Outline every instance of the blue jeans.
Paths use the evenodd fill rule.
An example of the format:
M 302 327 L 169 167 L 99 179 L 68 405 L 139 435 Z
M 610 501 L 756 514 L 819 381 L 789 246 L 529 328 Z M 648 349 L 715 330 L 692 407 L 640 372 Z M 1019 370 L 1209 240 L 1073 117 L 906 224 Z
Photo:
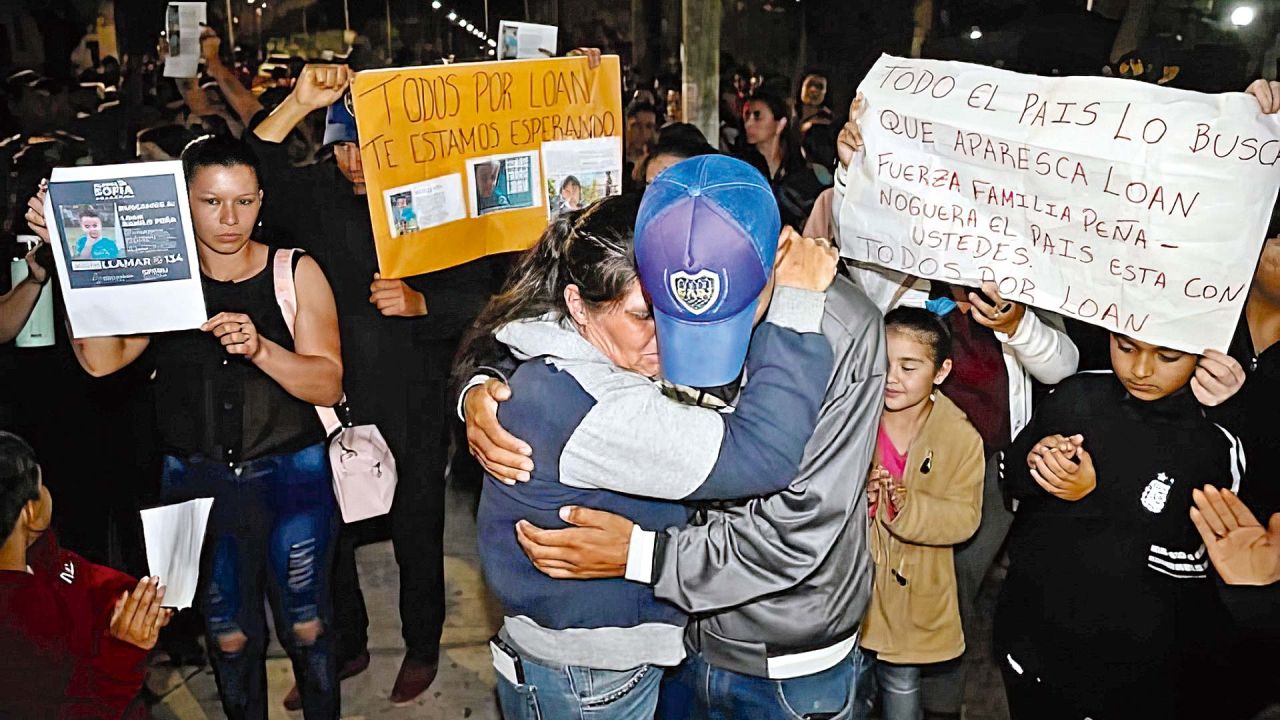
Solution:
M 691 654 L 679 667 L 669 671 L 662 688 L 658 717 L 662 720 L 821 720 L 850 720 L 856 717 L 860 699 L 855 695 L 855 683 L 863 657 L 856 647 L 847 657 L 828 670 L 792 679 L 774 680 L 741 674 L 711 666 L 697 654 Z
M 903 665 L 884 662 L 877 659 L 874 651 L 860 650 L 864 657 L 857 683 L 860 697 L 865 698 L 868 712 L 877 693 L 881 696 L 881 720 L 920 720 L 923 716 L 923 707 L 921 686 L 923 665 Z
M 263 602 L 264 593 L 271 607 L 278 638 L 289 655 L 302 696 L 305 720 L 335 720 L 340 717 L 337 672 L 329 623 L 332 611 L 328 586 L 336 518 L 331 476 L 323 443 L 290 454 L 269 456 L 231 466 L 201 457 L 164 457 L 161 496 L 169 503 L 200 497 L 214 497 L 201 561 L 199 602 L 205 616 L 209 650 L 224 710 L 230 720 L 264 720 L 267 715 L 265 652 L 267 641 Z
M 511 683 L 502 674 L 497 674 L 497 688 L 503 719 L 508 720 L 651 720 L 654 716 L 663 675 L 661 667 L 646 665 L 623 671 L 601 670 L 575 666 L 556 666 L 540 664 L 521 657 L 525 682 L 519 685 Z

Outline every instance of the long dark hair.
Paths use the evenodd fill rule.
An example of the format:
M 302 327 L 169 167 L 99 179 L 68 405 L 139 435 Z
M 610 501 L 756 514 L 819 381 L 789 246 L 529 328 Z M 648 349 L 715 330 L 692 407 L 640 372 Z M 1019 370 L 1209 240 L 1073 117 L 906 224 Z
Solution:
M 746 101 L 748 105 L 753 102 L 760 102 L 766 105 L 776 120 L 787 120 L 786 124 L 779 139 L 783 155 L 781 166 L 785 174 L 791 173 L 804 167 L 805 163 L 801 153 L 800 138 L 796 118 L 792 116 L 790 109 L 780 97 L 770 92 L 762 90 L 758 90 L 749 95 Z
M 571 284 L 576 285 L 588 307 L 604 307 L 621 301 L 637 274 L 634 257 L 634 230 L 640 197 L 637 193 L 602 199 L 580 210 L 565 213 L 552 220 L 536 244 L 522 255 L 508 277 L 503 290 L 490 300 L 461 344 L 454 368 L 454 385 L 464 382 L 487 359 L 505 356 L 509 351 L 494 338 L 495 331 L 508 323 L 555 313 L 562 317 L 568 314 L 563 291 Z

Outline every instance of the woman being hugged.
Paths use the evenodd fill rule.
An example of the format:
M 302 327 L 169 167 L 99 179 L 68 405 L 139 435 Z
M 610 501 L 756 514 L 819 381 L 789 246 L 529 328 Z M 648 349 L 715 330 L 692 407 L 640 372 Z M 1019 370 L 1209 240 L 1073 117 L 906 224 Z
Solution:
M 73 347 L 82 366 L 93 376 L 107 376 L 137 360 L 148 347 L 155 367 L 156 403 L 164 457 L 162 492 L 166 502 L 213 496 L 201 570 L 202 603 L 212 660 L 224 709 L 229 718 L 266 717 L 264 594 L 269 599 L 280 638 L 292 661 L 308 720 L 339 717 L 338 685 L 329 624 L 328 563 L 336 517 L 323 429 L 313 406 L 334 406 L 342 397 L 342 369 L 335 303 L 328 283 L 316 262 L 294 253 L 291 266 L 297 289 L 296 320 L 285 318 L 276 299 L 273 268 L 277 249 L 252 238 L 263 199 L 256 156 L 245 142 L 211 135 L 191 143 L 182 154 L 209 321 L 197 330 L 146 335 L 76 339 Z M 26 219 L 44 237 L 43 191 L 33 199 Z
M 652 586 L 615 576 L 580 580 L 544 576 L 522 551 L 516 527 L 564 528 L 561 507 L 578 506 L 618 513 L 645 528 L 681 527 L 689 523 L 689 503 L 752 498 L 784 490 L 795 477 L 822 404 L 833 362 L 830 342 L 818 332 L 837 258 L 827 243 L 786 233 L 777 247 L 777 217 L 766 184 L 744 165 L 739 172 L 757 183 L 733 186 L 757 216 L 776 223 L 725 223 L 713 249 L 732 248 L 711 258 L 699 240 L 700 260 L 710 267 L 732 267 L 732 282 L 751 288 L 752 277 L 762 285 L 756 298 L 734 317 L 755 323 L 731 328 L 746 342 L 745 383 L 731 413 L 678 402 L 655 379 L 661 372 L 655 316 L 639 279 L 636 249 L 658 232 L 642 220 L 663 209 L 662 201 L 647 200 L 642 210 L 635 195 L 609 197 L 553 220 L 537 244 L 522 256 L 503 291 L 485 309 L 459 355 L 459 376 L 466 376 L 487 359 L 510 351 L 520 362 L 508 381 L 513 395 L 497 410 L 501 426 L 528 442 L 535 465 L 527 482 L 510 484 L 486 475 L 477 515 L 481 562 L 487 583 L 503 608 L 504 620 L 495 645 L 498 690 L 506 720 L 583 717 L 611 720 L 654 717 L 664 668 L 679 665 L 685 654 L 685 612 L 658 598 Z M 702 359 L 721 360 L 732 337 L 703 334 Z M 751 248 L 752 258 L 735 265 L 729 261 L 738 248 Z M 748 262 L 762 263 L 753 277 Z

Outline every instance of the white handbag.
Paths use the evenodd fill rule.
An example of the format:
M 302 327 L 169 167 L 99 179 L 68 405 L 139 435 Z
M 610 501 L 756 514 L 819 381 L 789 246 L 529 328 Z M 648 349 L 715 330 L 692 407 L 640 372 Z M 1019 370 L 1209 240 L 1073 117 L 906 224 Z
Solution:
M 316 406 L 316 412 L 326 432 L 334 491 L 344 522 L 350 523 L 390 513 L 397 482 L 397 473 L 395 460 L 380 430 L 373 424 L 356 426 L 342 421 L 335 408 Z M 293 336 L 297 310 L 296 287 L 293 271 L 293 257 L 302 250 L 281 248 L 275 252 L 273 269 L 276 298 L 291 335 Z M 343 408 L 346 402 L 345 394 L 338 407 Z

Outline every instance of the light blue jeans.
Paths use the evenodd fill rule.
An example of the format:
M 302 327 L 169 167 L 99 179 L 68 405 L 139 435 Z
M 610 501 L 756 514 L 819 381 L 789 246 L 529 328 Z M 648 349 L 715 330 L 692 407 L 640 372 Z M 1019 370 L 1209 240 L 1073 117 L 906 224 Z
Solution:
M 860 678 L 864 657 L 856 646 L 847 657 L 831 668 L 811 675 L 782 680 L 755 677 L 712 666 L 696 653 L 691 653 L 679 667 L 670 672 L 662 690 L 659 717 L 664 720 L 854 720 L 864 716 L 862 710 L 867 704 L 857 693 L 856 681 Z
M 498 673 L 497 687 L 503 718 L 507 720 L 652 720 L 657 707 L 659 689 L 663 676 L 663 667 L 648 665 L 622 671 L 601 670 L 575 666 L 549 666 L 522 658 L 525 683 L 515 685 Z
M 865 661 L 860 663 L 857 681 L 858 696 L 866 701 L 861 718 L 867 717 L 874 697 L 879 694 L 881 701 L 881 720 L 922 720 L 923 708 L 921 686 L 923 665 L 902 665 L 884 662 L 877 659 L 874 652 L 860 649 Z

